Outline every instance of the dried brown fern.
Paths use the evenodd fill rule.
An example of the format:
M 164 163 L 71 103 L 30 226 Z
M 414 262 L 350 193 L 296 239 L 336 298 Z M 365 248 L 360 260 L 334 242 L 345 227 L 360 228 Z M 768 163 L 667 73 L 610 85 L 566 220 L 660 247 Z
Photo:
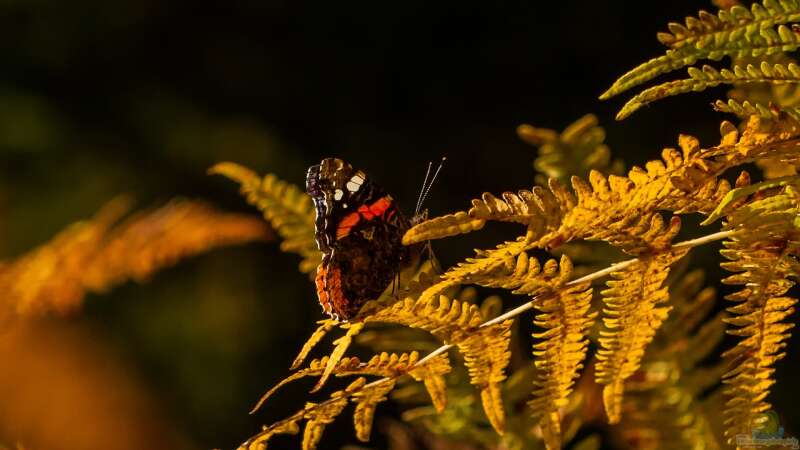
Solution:
M 589 113 L 567 126 L 561 134 L 552 129 L 539 128 L 525 124 L 517 127 L 517 133 L 520 138 L 527 143 L 538 147 L 539 151 L 533 165 L 537 173 L 536 180 L 537 184 L 546 185 L 547 178 L 554 178 L 562 182 L 567 182 L 571 176 L 587 176 L 591 170 L 596 170 L 606 173 L 618 174 L 622 172 L 622 163 L 618 160 L 612 162 L 610 148 L 604 143 L 605 137 L 605 130 L 598 125 L 597 117 Z

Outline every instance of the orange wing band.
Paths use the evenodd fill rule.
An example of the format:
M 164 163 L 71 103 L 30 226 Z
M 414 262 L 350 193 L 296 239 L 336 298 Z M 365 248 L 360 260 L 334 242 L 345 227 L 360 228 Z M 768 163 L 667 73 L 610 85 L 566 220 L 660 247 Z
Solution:
M 345 216 L 340 222 L 337 228 L 336 235 L 337 240 L 347 236 L 352 228 L 362 219 L 367 220 L 371 220 L 377 217 L 384 217 L 385 213 L 392 205 L 392 199 L 388 196 L 384 196 L 370 205 L 363 205 L 356 211 Z

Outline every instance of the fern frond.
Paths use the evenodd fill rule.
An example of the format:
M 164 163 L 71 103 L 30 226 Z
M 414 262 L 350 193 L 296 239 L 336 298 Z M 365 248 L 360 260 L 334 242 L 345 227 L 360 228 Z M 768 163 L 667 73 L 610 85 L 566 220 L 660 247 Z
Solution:
M 798 170 L 800 167 L 800 163 L 787 163 L 777 159 L 765 158 L 757 160 L 755 164 L 762 170 L 765 179 L 772 179 L 798 175 Z
M 365 388 L 353 396 L 356 406 L 354 414 L 354 424 L 357 438 L 363 442 L 368 442 L 370 437 L 375 411 L 377 404 L 387 400 L 387 394 L 395 388 L 395 381 L 389 381 L 384 383 Z
M 420 301 L 427 302 L 432 300 L 439 294 L 451 287 L 468 283 L 478 283 L 482 280 L 492 279 L 490 275 L 506 266 L 522 254 L 528 245 L 528 236 L 523 236 L 514 241 L 509 241 L 499 245 L 495 249 L 487 250 L 476 250 L 476 257 L 469 258 L 449 269 L 433 284 L 426 288 L 419 297 Z
M 506 377 L 505 370 L 509 363 L 511 354 L 509 350 L 512 321 L 509 320 L 494 326 L 481 328 L 462 341 L 456 341 L 457 346 L 464 356 L 464 360 L 470 376 L 470 383 L 479 389 L 484 411 L 492 426 L 499 434 L 503 434 L 505 430 L 505 411 L 502 396 L 502 383 Z
M 612 273 L 613 280 L 607 282 L 608 288 L 602 292 L 605 306 L 603 313 L 604 330 L 600 332 L 600 343 L 602 348 L 597 352 L 598 360 L 596 379 L 598 383 L 604 385 L 603 398 L 606 411 L 610 424 L 618 423 L 621 418 L 621 411 L 624 389 L 624 381 L 638 369 L 646 347 L 652 340 L 659 327 L 667 317 L 670 307 L 661 305 L 668 301 L 667 288 L 662 286 L 672 264 L 686 254 L 686 249 L 668 251 L 641 259 L 621 272 Z
M 785 113 L 790 117 L 796 120 L 800 120 L 800 108 L 796 107 L 792 107 L 780 108 L 773 105 L 765 105 L 761 103 L 748 101 L 739 102 L 733 99 L 729 99 L 726 101 L 720 100 L 716 100 L 712 105 L 716 111 L 726 113 L 733 114 L 741 118 L 745 118 L 755 115 L 767 120 L 774 120 L 778 119 L 781 112 Z
M 330 355 L 327 363 L 317 383 L 311 392 L 315 392 L 322 388 L 344 355 L 347 349 L 352 342 L 353 337 L 357 335 L 364 327 L 364 323 L 353 323 L 351 324 L 347 324 L 347 331 L 345 335 L 334 341 L 334 349 Z
M 779 63 L 773 64 L 763 61 L 758 68 L 750 63 L 746 67 L 736 66 L 731 69 L 718 70 L 708 65 L 703 66 L 702 70 L 694 67 L 688 69 L 689 78 L 664 83 L 646 89 L 629 100 L 623 107 L 616 116 L 617 120 L 623 120 L 642 107 L 657 100 L 690 92 L 700 92 L 706 89 L 724 84 L 764 83 L 779 84 L 795 84 L 800 83 L 800 66 L 794 63 L 786 65 Z
M 358 357 L 341 358 L 331 373 L 336 376 L 346 376 L 361 375 L 395 378 L 409 372 L 420 357 L 417 352 L 399 354 L 383 352 L 374 356 L 366 362 L 362 362 Z M 263 395 L 251 412 L 255 412 L 276 392 L 282 387 L 296 380 L 312 376 L 322 376 L 329 363 L 330 357 L 326 356 L 320 359 L 315 359 L 310 362 L 308 367 L 297 371 L 281 381 Z
M 614 429 L 626 444 L 644 449 L 693 450 L 721 449 L 722 445 L 711 429 L 710 422 L 699 397 L 710 387 L 717 383 L 724 369 L 723 365 L 719 364 L 709 368 L 697 366 L 700 361 L 707 358 L 724 338 L 724 325 L 722 313 L 703 323 L 715 303 L 715 290 L 709 287 L 703 288 L 703 271 L 697 270 L 679 278 L 677 285 L 670 286 L 670 302 L 673 309 L 647 349 L 638 372 L 626 381 L 622 420 Z
M 715 210 L 711 213 L 701 225 L 707 225 L 722 217 L 724 211 L 735 202 L 737 202 L 753 194 L 764 190 L 778 188 L 785 186 L 793 186 L 796 190 L 800 185 L 800 179 L 796 176 L 789 176 L 767 180 L 763 182 L 737 188 L 727 193 Z
M 727 309 L 734 316 L 726 321 L 734 327 L 727 332 L 743 338 L 737 345 L 723 354 L 729 361 L 731 369 L 724 377 L 726 395 L 730 398 L 725 413 L 726 436 L 732 444 L 737 434 L 747 434 L 758 427 L 761 415 L 771 407 L 765 400 L 773 383 L 773 364 L 785 356 L 784 348 L 793 324 L 783 322 L 793 312 L 797 299 L 784 295 L 795 283 L 788 278 L 800 276 L 800 267 L 795 258 L 800 253 L 797 243 L 800 232 L 797 216 L 800 211 L 800 196 L 795 188 L 787 186 L 776 194 L 753 201 L 731 213 L 725 227 L 736 232 L 729 241 L 725 241 L 722 255 L 731 261 L 721 264 L 724 269 L 736 273 L 722 281 L 727 284 L 744 285 L 743 289 L 725 298 L 739 304 Z
M 596 314 L 589 311 L 592 298 L 592 290 L 587 282 L 583 284 L 567 288 L 553 295 L 544 295 L 533 300 L 534 308 L 538 311 L 534 320 L 534 324 L 546 330 L 533 334 L 535 341 L 533 353 L 537 370 L 537 377 L 535 382 L 534 399 L 528 403 L 535 416 L 539 417 L 545 443 L 548 449 L 561 449 L 561 408 L 567 405 L 574 382 L 579 376 L 588 347 L 588 333 L 593 325 Z
M 536 258 L 528 257 L 526 253 L 522 253 L 515 258 L 509 258 L 506 265 L 493 272 L 486 273 L 469 281 L 481 286 L 501 288 L 512 291 L 516 294 L 538 295 L 545 292 L 550 293 L 562 286 L 571 276 L 573 267 L 571 261 L 566 255 L 562 255 L 560 261 L 550 259 L 542 266 Z
M 366 383 L 365 378 L 359 378 L 350 384 L 345 390 L 335 392 L 328 401 L 319 404 L 307 403 L 303 417 L 307 421 L 303 433 L 302 450 L 315 450 L 320 442 L 322 435 L 326 426 L 331 423 L 342 411 L 348 403 L 348 394 L 354 391 L 358 391 L 362 389 Z
M 347 405 L 350 397 L 364 388 L 367 381 L 363 378 L 358 378 L 343 390 L 334 392 L 329 399 L 320 403 L 309 402 L 299 411 L 293 415 L 270 426 L 265 428 L 259 433 L 240 445 L 239 450 L 263 450 L 267 448 L 268 441 L 276 434 L 296 434 L 299 430 L 299 423 L 305 419 L 306 423 L 303 434 L 302 450 L 315 450 L 320 440 L 325 427 L 337 417 Z
M 610 150 L 604 142 L 605 138 L 605 130 L 598 125 L 597 117 L 591 113 L 577 120 L 565 128 L 562 133 L 558 133 L 554 130 L 534 127 L 526 124 L 520 125 L 517 129 L 518 136 L 527 143 L 538 147 L 538 155 L 534 162 L 534 169 L 539 173 L 536 180 L 538 184 L 545 184 L 547 178 L 554 178 L 562 182 L 568 182 L 571 175 L 584 177 L 592 170 L 597 170 L 603 172 L 617 173 L 621 171 L 621 161 L 615 161 L 612 166 Z
M 657 212 L 661 209 L 681 214 L 695 212 L 708 213 L 713 211 L 730 188 L 729 182 L 718 178 L 723 172 L 740 165 L 766 158 L 792 164 L 800 164 L 800 125 L 794 121 L 765 121 L 752 115 L 741 133 L 730 122 L 723 122 L 720 128 L 722 139 L 719 145 L 705 149 L 701 148 L 696 138 L 684 135 L 679 138 L 680 151 L 670 148 L 663 150 L 661 160 L 648 161 L 644 168 L 633 167 L 627 177 L 605 176 L 595 171 L 590 173 L 588 183 L 576 177 L 572 178 L 573 192 L 552 179 L 548 190 L 538 187 L 517 194 L 507 193 L 501 198 L 485 193 L 480 200 L 473 200 L 473 207 L 467 212 L 458 213 L 458 217 L 520 223 L 527 227 L 526 246 L 514 249 L 513 257 L 525 250 L 536 248 L 551 249 L 574 240 L 604 240 L 632 254 L 663 248 L 670 233 L 677 233 L 678 223 L 674 217 L 667 226 Z M 422 238 L 433 239 L 453 235 L 451 227 L 440 228 L 438 218 L 417 225 L 407 232 L 404 242 L 411 244 Z M 650 236 L 665 236 L 663 241 L 653 241 Z
M 298 434 L 300 421 L 306 420 L 302 446 L 303 450 L 315 450 L 325 427 L 338 416 L 351 400 L 355 403 L 354 423 L 358 439 L 365 441 L 369 439 L 375 408 L 395 386 L 397 379 L 407 374 L 418 381 L 423 381 L 435 405 L 443 409 L 446 401 L 444 377 L 451 369 L 447 355 L 441 355 L 421 361 L 416 352 L 401 355 L 384 353 L 373 356 L 366 364 L 355 358 L 346 358 L 340 360 L 335 370 L 337 376 L 367 375 L 385 377 L 368 385 L 364 377 L 357 378 L 346 389 L 334 392 L 328 400 L 320 403 L 307 403 L 304 408 L 293 415 L 270 426 L 241 445 L 239 450 L 260 450 L 265 448 L 269 440 L 276 434 Z M 324 372 L 330 359 L 326 357 L 311 362 L 308 368 L 299 371 L 282 381 L 265 395 L 254 410 L 277 389 L 291 381 L 307 376 L 319 376 Z
M 402 241 L 403 245 L 411 245 L 429 240 L 469 233 L 481 229 L 485 224 L 485 220 L 473 217 L 465 212 L 459 212 L 434 218 L 421 223 L 414 227 L 405 234 Z
M 294 435 L 299 433 L 300 428 L 299 423 L 303 418 L 303 409 L 301 411 L 290 417 L 263 429 L 259 434 L 253 437 L 239 446 L 238 450 L 266 450 L 268 447 L 267 442 L 274 436 L 280 434 L 289 434 Z
M 0 266 L 0 289 L 4 293 L 3 300 L 10 310 L 22 315 L 39 314 L 51 312 L 65 313 L 78 308 L 87 292 L 103 293 L 128 280 L 145 281 L 157 271 L 175 264 L 179 260 L 217 247 L 267 239 L 270 234 L 262 221 L 252 217 L 220 212 L 199 201 L 175 200 L 158 209 L 137 213 L 120 222 L 130 207 L 125 199 L 117 199 L 102 208 L 93 219 L 74 224 L 38 248 Z
M 365 318 L 365 322 L 382 322 L 399 324 L 428 331 L 442 341 L 455 345 L 464 356 L 465 364 L 470 374 L 470 382 L 480 389 L 484 410 L 492 425 L 499 433 L 503 432 L 505 422 L 500 387 L 505 377 L 505 369 L 509 362 L 510 320 L 489 327 L 480 327 L 484 321 L 479 306 L 440 296 L 436 299 L 406 299 Z
M 740 6 L 735 6 L 728 10 L 720 10 L 716 16 L 702 12 L 700 18 L 688 18 L 685 26 L 673 23 L 669 25 L 670 33 L 659 33 L 659 40 L 669 47 L 665 54 L 639 65 L 618 79 L 600 98 L 607 99 L 648 81 L 662 74 L 695 64 L 699 60 L 709 59 L 717 61 L 726 56 L 737 57 L 769 55 L 784 51 L 793 51 L 800 47 L 800 38 L 790 24 L 800 21 L 800 3 L 796 0 L 764 0 L 763 3 L 753 3 L 750 10 Z
M 415 380 L 423 383 L 430 397 L 432 404 L 437 412 L 441 413 L 446 408 L 447 402 L 446 382 L 444 376 L 452 371 L 447 355 L 443 354 L 429 360 L 423 364 L 419 364 L 412 367 L 408 374 Z
M 282 238 L 281 247 L 283 251 L 299 254 L 303 258 L 300 264 L 300 270 L 304 273 L 312 273 L 321 262 L 321 254 L 315 242 L 315 211 L 310 197 L 298 187 L 281 180 L 271 174 L 261 177 L 246 167 L 230 162 L 223 162 L 215 165 L 209 169 L 209 173 L 222 175 L 240 184 L 240 192 L 245 195 L 248 203 L 257 207 L 272 226 Z
M 325 336 L 328 332 L 339 324 L 338 321 L 329 318 L 317 322 L 319 326 L 306 341 L 303 345 L 302 349 L 294 360 L 289 370 L 296 370 L 305 360 L 305 359 L 311 351 Z

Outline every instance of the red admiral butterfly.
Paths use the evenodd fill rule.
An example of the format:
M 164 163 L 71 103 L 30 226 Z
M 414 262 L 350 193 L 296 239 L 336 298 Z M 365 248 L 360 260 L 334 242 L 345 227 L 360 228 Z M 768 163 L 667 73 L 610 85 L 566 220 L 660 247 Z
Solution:
M 355 316 L 363 304 L 378 297 L 389 285 L 404 266 L 408 265 L 418 248 L 401 245 L 401 239 L 412 223 L 400 211 L 392 197 L 376 184 L 362 171 L 353 169 L 350 164 L 335 158 L 327 158 L 307 170 L 306 189 L 312 198 L 316 209 L 316 242 L 324 257 L 317 270 L 315 282 L 319 301 L 325 313 L 338 320 L 347 320 Z M 417 207 L 418 211 L 424 196 L 420 196 Z

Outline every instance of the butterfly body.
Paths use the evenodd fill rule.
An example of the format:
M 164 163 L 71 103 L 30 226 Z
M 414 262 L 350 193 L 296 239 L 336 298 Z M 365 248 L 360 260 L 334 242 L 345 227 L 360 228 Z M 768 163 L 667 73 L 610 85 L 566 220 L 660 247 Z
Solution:
M 306 189 L 314 201 L 316 212 L 316 242 L 323 255 L 322 262 L 318 268 L 315 283 L 319 300 L 324 312 L 339 320 L 350 320 L 367 301 L 378 298 L 394 279 L 399 271 L 411 258 L 413 249 L 402 245 L 402 237 L 411 225 L 397 206 L 393 198 L 361 171 L 353 169 L 348 163 L 336 158 L 326 158 L 319 164 L 309 168 L 306 179 Z

